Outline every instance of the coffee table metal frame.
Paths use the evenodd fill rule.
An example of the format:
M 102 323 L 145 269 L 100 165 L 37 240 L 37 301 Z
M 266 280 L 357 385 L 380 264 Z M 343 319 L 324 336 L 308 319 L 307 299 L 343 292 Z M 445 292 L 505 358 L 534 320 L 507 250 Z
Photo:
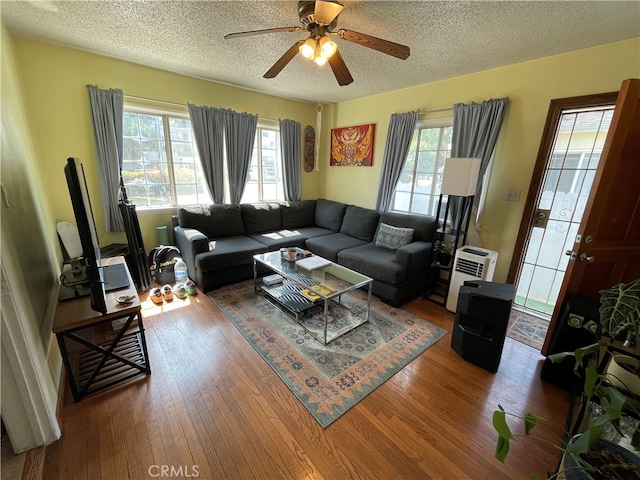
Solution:
M 301 267 L 294 262 L 283 259 L 279 250 L 253 256 L 253 267 L 255 291 L 265 293 L 268 300 L 293 315 L 297 323 L 305 329 L 315 339 L 326 345 L 369 320 L 373 279 L 333 262 L 329 265 L 312 270 L 308 270 Z M 355 314 L 358 318 L 357 322 L 352 323 L 332 334 L 328 333 L 328 321 L 331 301 Z M 362 315 L 341 302 L 342 295 L 362 287 L 368 287 L 366 314 Z M 320 334 L 309 327 L 304 320 L 306 310 L 323 303 L 323 327 Z M 259 265 L 282 276 L 284 282 L 274 285 L 265 285 L 258 277 L 258 269 Z M 319 296 L 314 302 L 299 292 L 305 289 L 312 290 Z M 321 285 L 328 287 L 329 291 L 313 290 Z

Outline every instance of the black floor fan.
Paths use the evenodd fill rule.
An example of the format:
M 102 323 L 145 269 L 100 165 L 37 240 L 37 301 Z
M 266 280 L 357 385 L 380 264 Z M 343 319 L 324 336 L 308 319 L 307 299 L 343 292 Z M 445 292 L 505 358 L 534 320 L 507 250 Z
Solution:
M 122 196 L 119 202 L 119 207 L 123 220 L 130 253 L 128 265 L 133 280 L 137 287 L 138 291 L 145 291 L 150 289 L 153 285 L 153 281 L 151 275 L 146 252 L 141 232 L 137 214 L 134 204 L 128 201 L 123 180 L 121 175 L 120 180 L 120 185 Z

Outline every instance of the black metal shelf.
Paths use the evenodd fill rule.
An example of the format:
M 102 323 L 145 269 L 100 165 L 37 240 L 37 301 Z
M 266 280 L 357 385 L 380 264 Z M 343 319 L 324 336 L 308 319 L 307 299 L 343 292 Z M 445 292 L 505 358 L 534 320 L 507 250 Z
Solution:
M 427 283 L 423 298 L 442 305 L 446 304 L 451 278 L 451 270 L 454 263 L 456 251 L 465 244 L 470 220 L 474 196 L 463 197 L 459 196 L 447 195 L 447 200 L 444 204 L 444 213 L 443 210 L 443 193 L 439 197 L 436 215 L 439 223 L 439 227 L 436 232 L 436 237 L 429 260 L 429 271 Z M 446 235 L 450 235 L 453 247 L 453 257 L 449 266 L 440 265 L 437 260 L 438 246 L 442 245 Z M 448 225 L 447 221 L 452 211 L 450 207 L 453 201 L 459 203 L 457 216 Z M 448 272 L 443 276 L 441 272 Z

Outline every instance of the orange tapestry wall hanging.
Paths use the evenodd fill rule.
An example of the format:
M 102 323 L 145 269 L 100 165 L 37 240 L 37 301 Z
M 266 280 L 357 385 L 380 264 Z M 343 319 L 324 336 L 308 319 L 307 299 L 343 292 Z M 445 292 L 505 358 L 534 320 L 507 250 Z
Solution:
M 331 143 L 330 166 L 372 166 L 373 147 L 375 124 L 363 125 L 331 129 Z

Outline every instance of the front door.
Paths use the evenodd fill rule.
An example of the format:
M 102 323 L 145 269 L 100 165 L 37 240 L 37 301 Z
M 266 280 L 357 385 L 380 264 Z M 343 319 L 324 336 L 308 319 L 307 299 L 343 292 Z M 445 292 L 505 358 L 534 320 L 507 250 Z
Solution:
M 538 190 L 538 196 L 529 229 L 524 255 L 517 278 L 514 304 L 550 317 L 553 312 L 569 259 L 564 253 L 566 249 L 571 249 L 581 221 L 611 121 L 615 100 L 613 94 L 609 105 L 577 107 L 552 102 L 551 110 L 559 109 L 559 116 L 555 129 L 554 139 L 546 155 L 546 166 L 542 184 Z
M 575 241 L 570 250 L 570 258 L 551 321 L 550 327 L 542 351 L 543 355 L 547 351 L 555 326 L 563 307 L 564 300 L 578 294 L 598 299 L 600 290 L 640 277 L 640 79 L 630 79 L 624 81 L 620 90 L 600 161 Z

